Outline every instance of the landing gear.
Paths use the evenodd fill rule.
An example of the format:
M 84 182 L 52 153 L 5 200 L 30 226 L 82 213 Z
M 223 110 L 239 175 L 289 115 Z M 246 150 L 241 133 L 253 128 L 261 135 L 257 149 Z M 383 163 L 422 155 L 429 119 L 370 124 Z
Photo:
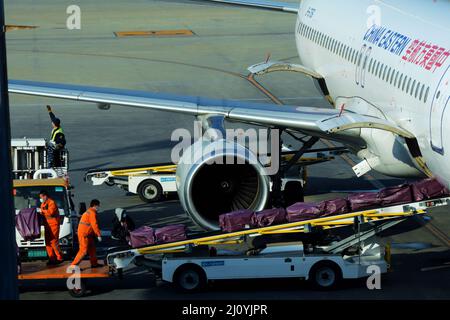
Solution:
M 311 137 L 305 141 L 301 140 L 304 144 L 285 165 L 281 165 L 282 150 L 283 142 L 281 137 L 284 129 L 280 129 L 279 140 L 279 153 L 278 151 L 280 167 L 276 174 L 272 176 L 272 180 L 273 184 L 272 189 L 272 204 L 276 207 L 285 207 L 297 202 L 302 202 L 304 199 L 303 184 L 296 182 L 288 182 L 285 187 L 284 192 L 282 192 L 282 180 L 286 175 L 286 174 L 301 158 L 308 151 L 320 140 L 316 137 Z

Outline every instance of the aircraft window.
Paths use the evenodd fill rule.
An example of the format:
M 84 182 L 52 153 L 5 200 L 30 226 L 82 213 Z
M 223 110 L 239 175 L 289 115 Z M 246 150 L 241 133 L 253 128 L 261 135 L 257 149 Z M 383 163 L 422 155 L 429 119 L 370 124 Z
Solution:
M 304 36 L 306 27 L 305 24 L 302 24 L 301 26 L 300 33 L 303 37 Z
M 391 78 L 390 76 L 390 81 L 389 81 L 392 86 L 394 79 L 394 77 L 396 72 L 395 69 L 392 69 Z
M 352 59 L 352 63 L 355 64 L 356 64 L 357 61 L 358 53 L 357 51 L 353 49 Z
M 415 94 L 415 98 L 418 98 L 419 94 L 420 86 L 420 82 L 418 82 L 416 87 Z
M 341 44 L 340 52 L 340 56 L 343 58 L 344 58 L 345 50 L 345 45 L 343 44 Z
M 406 93 L 408 93 L 410 90 L 411 86 L 412 78 L 409 78 L 408 81 L 406 89 Z
M 403 74 L 401 74 L 401 75 L 398 82 L 398 87 L 400 90 L 402 82 L 403 78 Z
M 314 42 L 317 43 L 318 41 L 318 32 L 316 29 L 314 32 Z
M 407 78 L 406 74 L 403 80 L 402 87 L 402 91 L 405 91 L 407 81 L 408 77 Z
M 424 102 L 426 103 L 428 99 L 430 88 L 431 87 L 427 87 L 427 89 L 425 93 Z
M 329 36 L 326 37 L 325 48 L 329 50 L 329 43 L 330 39 Z
M 413 96 L 415 90 L 416 84 L 416 80 L 414 80 L 411 87 L 410 95 Z
M 395 86 L 397 86 L 399 74 L 400 74 L 399 71 L 396 71 L 395 78 L 393 84 Z
M 319 42 L 320 46 L 323 46 L 324 35 L 322 33 L 320 34 L 320 38 Z
M 374 58 L 371 58 L 369 64 L 368 71 L 371 72 L 374 60 L 372 59 Z
M 387 65 L 385 71 L 383 75 L 383 81 L 384 79 L 387 83 L 390 75 L 391 70 L 390 66 L 388 70 L 388 68 Z
M 382 77 L 383 71 L 385 69 L 385 65 L 383 64 L 381 64 L 380 70 L 378 74 L 378 76 L 381 80 Z
M 333 52 L 334 54 L 336 43 L 336 42 L 333 38 L 331 46 L 331 52 Z
M 419 100 L 422 100 L 423 98 L 425 88 L 425 84 L 422 84 L 421 90 L 420 91 Z
M 346 52 L 345 56 L 348 61 L 349 59 L 350 47 L 346 46 Z

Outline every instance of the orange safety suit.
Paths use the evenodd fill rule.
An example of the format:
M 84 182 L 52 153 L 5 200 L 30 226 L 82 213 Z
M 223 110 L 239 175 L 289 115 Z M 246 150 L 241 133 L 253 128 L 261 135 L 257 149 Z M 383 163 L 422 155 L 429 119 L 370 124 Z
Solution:
M 88 253 L 90 260 L 92 266 L 97 265 L 96 249 L 95 246 L 94 237 L 101 237 L 101 232 L 98 225 L 97 217 L 97 213 L 96 208 L 90 207 L 81 217 L 78 228 L 79 250 L 74 260 L 71 265 L 78 265 Z
M 47 200 L 41 204 L 40 209 L 40 214 L 44 217 L 43 221 L 45 232 L 45 236 L 46 250 L 50 261 L 56 261 L 54 260 L 62 261 L 63 257 L 59 247 L 60 218 L 59 210 L 55 201 L 51 198 L 47 198 Z

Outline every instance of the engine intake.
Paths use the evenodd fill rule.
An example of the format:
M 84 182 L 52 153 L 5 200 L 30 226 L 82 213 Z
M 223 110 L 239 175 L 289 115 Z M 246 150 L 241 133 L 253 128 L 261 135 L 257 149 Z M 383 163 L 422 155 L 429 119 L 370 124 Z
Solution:
M 177 182 L 178 192 L 182 206 L 191 218 L 201 227 L 208 230 L 219 230 L 218 218 L 220 214 L 242 209 L 249 209 L 257 211 L 263 210 L 268 200 L 270 187 L 269 180 L 265 173 L 265 169 L 258 161 L 256 156 L 244 147 L 236 143 L 220 140 L 214 142 L 202 140 L 195 143 L 185 151 L 177 167 Z

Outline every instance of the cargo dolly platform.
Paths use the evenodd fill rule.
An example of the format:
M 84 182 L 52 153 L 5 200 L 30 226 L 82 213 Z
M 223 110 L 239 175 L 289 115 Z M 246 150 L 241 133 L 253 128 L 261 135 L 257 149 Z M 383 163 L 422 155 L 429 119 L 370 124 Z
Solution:
M 281 277 L 291 277 L 313 279 L 316 285 L 327 288 L 335 284 L 322 283 L 321 277 L 350 278 L 361 278 L 369 275 L 365 272 L 368 265 L 377 265 L 383 274 L 388 268 L 388 252 L 376 240 L 380 232 L 392 227 L 409 218 L 426 214 L 429 208 L 450 205 L 450 197 L 424 201 L 398 205 L 388 207 L 271 226 L 262 228 L 248 229 L 230 233 L 201 233 L 190 235 L 188 240 L 154 245 L 111 253 L 107 257 L 108 265 L 120 274 L 124 268 L 132 267 L 133 262 L 136 265 L 145 265 L 157 274 L 160 272 L 163 280 L 176 283 L 181 288 L 188 291 L 195 290 L 203 286 L 209 280 Z M 308 246 L 301 242 L 272 244 L 254 254 L 248 252 L 229 255 L 217 252 L 213 254 L 210 246 L 229 245 L 244 243 L 249 238 L 265 235 L 282 235 L 300 233 L 307 235 L 317 228 L 322 230 L 338 228 L 352 225 L 354 232 L 346 238 L 331 241 L 326 244 Z M 253 270 L 258 270 L 257 275 Z
M 22 281 L 33 280 L 66 280 L 70 278 L 79 281 L 73 283 L 73 288 L 68 288 L 70 295 L 77 298 L 82 297 L 86 294 L 87 289 L 86 282 L 87 279 L 102 279 L 109 278 L 113 275 L 108 266 L 104 266 L 97 268 L 90 268 L 90 263 L 87 261 L 82 261 L 79 266 L 79 273 L 74 269 L 70 269 L 70 262 L 65 262 L 59 265 L 53 266 L 47 266 L 45 262 L 25 262 L 21 264 L 21 271 L 18 275 L 18 280 Z

